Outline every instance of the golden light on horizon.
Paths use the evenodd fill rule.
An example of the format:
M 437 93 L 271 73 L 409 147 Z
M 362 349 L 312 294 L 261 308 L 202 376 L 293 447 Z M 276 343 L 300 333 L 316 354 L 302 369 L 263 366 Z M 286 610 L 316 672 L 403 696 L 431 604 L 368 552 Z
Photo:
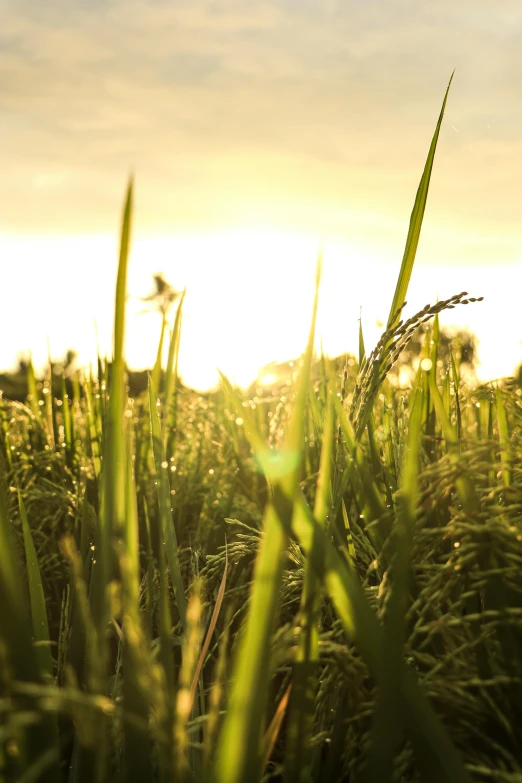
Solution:
M 218 368 L 239 385 L 250 385 L 269 364 L 296 359 L 304 350 L 311 312 L 317 251 L 322 248 L 324 268 L 320 294 L 316 348 L 333 357 L 347 351 L 357 353 L 358 321 L 361 311 L 367 348 L 373 347 L 387 318 L 401 259 L 378 258 L 346 243 L 322 241 L 311 236 L 241 227 L 237 230 L 190 236 L 136 238 L 131 253 L 127 315 L 126 354 L 130 366 L 136 369 L 151 367 L 155 358 L 161 322 L 157 312 L 144 313 L 141 298 L 150 291 L 152 274 L 161 270 L 176 289 L 187 288 L 180 351 L 180 373 L 185 384 L 204 390 L 213 387 L 218 381 Z M 17 290 L 21 295 L 7 299 L 2 316 L 14 324 L 19 344 L 4 343 L 0 349 L 0 366 L 12 367 L 18 354 L 31 351 L 37 366 L 46 363 L 48 336 L 53 357 L 62 357 L 70 347 L 78 352 L 80 367 L 96 360 L 96 338 L 94 324 L 96 319 L 101 353 L 111 356 L 117 245 L 115 237 L 45 238 L 0 237 L 0 255 L 11 258 L 5 277 L 6 290 Z M 485 301 L 443 314 L 441 324 L 468 327 L 479 336 L 479 377 L 485 380 L 512 373 L 520 356 L 521 326 L 517 314 L 517 299 L 522 281 L 522 264 L 498 266 L 493 277 L 487 268 L 424 265 L 421 259 L 413 274 L 408 297 L 408 313 L 465 289 L 475 296 L 485 295 Z M 270 384 L 269 368 L 260 382 Z
M 262 386 L 269 386 L 275 383 L 278 379 L 277 374 L 272 372 L 259 376 L 259 384 Z

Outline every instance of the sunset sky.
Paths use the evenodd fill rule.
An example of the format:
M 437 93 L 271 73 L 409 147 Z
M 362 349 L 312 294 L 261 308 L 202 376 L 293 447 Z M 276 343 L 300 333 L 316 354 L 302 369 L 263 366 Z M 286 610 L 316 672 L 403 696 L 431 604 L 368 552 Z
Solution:
M 522 82 L 521 75 L 522 5 L 519 0 L 488 1 L 356 0 L 189 0 L 0 0 L 0 259 L 2 275 L 0 370 L 14 366 L 18 354 L 31 351 L 38 366 L 46 360 L 48 336 L 54 359 L 75 348 L 83 365 L 95 356 L 97 324 L 101 349 L 110 353 L 119 220 L 129 172 L 135 174 L 136 204 L 129 283 L 127 355 L 131 367 L 152 365 L 159 331 L 159 315 L 139 313 L 155 272 L 163 271 L 175 288 L 188 287 L 180 366 L 184 381 L 204 389 L 216 382 L 216 365 L 242 383 L 251 381 L 260 365 L 297 356 L 304 348 L 311 310 L 315 258 L 322 247 L 325 263 L 318 333 L 329 355 L 356 349 L 360 307 L 369 348 L 380 336 L 376 322 L 386 320 L 399 269 L 415 194 L 450 74 L 456 68 L 440 137 L 417 260 L 408 297 L 407 314 L 464 289 L 486 300 L 442 316 L 442 324 L 469 325 L 479 336 L 479 375 L 485 379 L 511 373 L 522 358 Z

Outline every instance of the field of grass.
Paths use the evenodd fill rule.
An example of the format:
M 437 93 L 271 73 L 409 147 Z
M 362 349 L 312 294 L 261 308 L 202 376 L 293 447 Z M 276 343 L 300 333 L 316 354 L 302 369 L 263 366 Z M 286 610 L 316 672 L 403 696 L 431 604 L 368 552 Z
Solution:
M 439 312 L 476 301 L 464 293 L 425 308 L 404 323 L 401 316 L 417 248 L 445 99 L 412 211 L 406 247 L 385 333 L 368 357 L 361 332 L 358 361 L 340 365 L 313 352 L 321 267 L 318 261 L 316 295 L 307 345 L 292 379 L 243 392 L 223 377 L 219 391 L 204 396 L 179 386 L 177 369 L 183 302 L 181 298 L 170 331 L 167 367 L 162 366 L 160 351 L 145 394 L 129 398 L 124 353 L 126 279 L 132 215 L 132 183 L 128 190 L 122 222 L 112 361 L 99 360 L 96 373 L 75 372 L 71 378 L 36 378 L 30 365 L 26 403 L 0 397 L 0 782 L 121 783 L 257 783 L 268 780 L 301 783 L 522 781 L 522 390 L 513 379 L 470 389 L 460 371 L 458 351 L 444 363 L 438 356 Z M 430 324 L 419 367 L 410 389 L 401 389 L 387 376 L 420 323 Z

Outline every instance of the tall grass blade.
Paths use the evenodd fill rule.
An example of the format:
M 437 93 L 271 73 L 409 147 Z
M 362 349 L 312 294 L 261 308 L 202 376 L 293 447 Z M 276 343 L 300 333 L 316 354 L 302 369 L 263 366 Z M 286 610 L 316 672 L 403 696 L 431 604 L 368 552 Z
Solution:
M 498 428 L 500 448 L 501 449 L 502 471 L 503 479 L 505 487 L 510 487 L 512 483 L 512 472 L 511 465 L 512 459 L 510 445 L 510 438 L 508 422 L 506 410 L 500 389 L 497 387 L 495 391 L 496 395 L 497 415 Z
M 93 616 L 99 630 L 100 644 L 104 646 L 104 632 L 109 618 L 106 591 L 113 574 L 113 535 L 121 535 L 125 524 L 125 448 L 123 428 L 124 400 L 124 350 L 126 287 L 132 216 L 133 194 L 133 183 L 131 179 L 127 189 L 122 221 L 116 291 L 114 331 L 114 348 L 103 452 L 103 471 L 102 482 L 103 502 L 100 517 L 100 538 L 98 542 L 98 554 L 93 572 Z M 105 657 L 105 650 L 100 648 L 100 656 Z
M 166 320 L 163 316 L 156 360 L 154 365 L 151 377 L 154 388 L 156 389 L 158 394 L 161 394 L 162 388 L 162 363 L 164 339 L 165 338 Z
M 184 290 L 181 295 L 177 309 L 170 341 L 165 382 L 165 400 L 164 398 L 165 412 L 164 426 L 165 428 L 164 437 L 166 453 L 168 460 L 172 455 L 173 446 L 176 432 L 177 410 L 179 349 L 181 331 L 182 309 L 186 291 Z
M 310 780 L 313 760 L 312 746 L 315 699 L 318 688 L 319 644 L 319 628 L 321 601 L 320 582 L 308 561 L 305 565 L 304 583 L 301 601 L 301 612 L 302 620 L 297 658 L 293 665 L 292 676 L 292 689 L 287 727 L 285 763 L 285 780 L 289 783 L 303 783 Z M 327 404 L 320 464 L 314 508 L 314 517 L 321 526 L 326 527 L 332 500 L 331 495 L 332 462 L 334 443 L 335 412 L 333 389 L 327 389 Z
M 171 499 L 168 472 L 168 464 L 164 450 L 161 429 L 157 396 L 150 378 L 149 383 L 149 399 L 152 446 L 156 476 L 157 491 L 161 529 L 166 550 L 168 563 L 175 594 L 177 608 L 183 628 L 186 628 L 187 602 L 183 580 L 179 561 L 177 537 L 171 506 Z
M 45 598 L 36 551 L 30 529 L 25 508 L 20 492 L 18 492 L 18 500 L 23 533 L 29 588 L 33 641 L 37 647 L 36 654 L 41 675 L 50 681 L 54 680 L 53 661 L 51 650 L 48 619 Z
M 91 675 L 91 683 L 94 691 L 105 695 L 108 691 L 106 679 L 103 675 L 107 659 L 106 629 L 110 619 L 110 603 L 108 599 L 108 589 L 116 567 L 113 555 L 113 540 L 115 536 L 121 536 L 125 526 L 126 498 L 125 493 L 126 479 L 125 446 L 123 430 L 125 387 L 124 343 L 127 271 L 130 248 L 133 196 L 133 184 L 131 179 L 128 185 L 122 219 L 119 258 L 116 287 L 113 358 L 106 412 L 103 448 L 102 500 L 96 544 L 97 556 L 92 571 L 90 596 L 94 623 L 97 629 L 97 661 Z M 110 736 L 108 718 L 101 718 L 95 728 L 97 732 L 95 766 L 95 774 L 102 783 L 106 780 L 109 773 L 109 758 Z
M 123 648 L 123 695 L 125 714 L 138 719 L 124 722 L 124 768 L 128 783 L 140 783 L 145 780 L 153 780 L 153 771 L 150 753 L 150 737 L 136 722 L 145 719 L 147 725 L 150 709 L 150 694 L 152 690 L 150 647 L 150 640 L 145 639 L 139 608 L 140 573 L 138 527 L 138 513 L 132 463 L 132 440 L 130 428 L 127 433 L 126 464 L 126 508 L 124 532 L 120 556 L 120 567 L 122 580 L 123 628 L 124 639 Z
M 217 757 L 213 780 L 217 783 L 250 783 L 253 769 L 259 769 L 262 759 L 262 737 L 264 733 L 268 690 L 270 637 L 274 626 L 287 544 L 287 537 L 295 494 L 298 484 L 304 436 L 303 426 L 313 352 L 320 277 L 322 264 L 320 258 L 317 265 L 315 298 L 308 342 L 302 365 L 294 404 L 284 441 L 284 448 L 277 454 L 267 449 L 253 419 L 243 407 L 240 399 L 228 381 L 222 376 L 230 400 L 245 423 L 245 430 L 255 451 L 258 463 L 265 473 L 273 489 L 263 520 L 264 535 L 257 556 L 248 615 L 235 666 L 228 711 L 218 740 Z
M 444 98 L 440 114 L 430 147 L 423 173 L 418 189 L 410 219 L 410 223 L 401 267 L 387 323 L 388 328 L 392 327 L 396 320 L 398 311 L 404 304 L 416 255 L 427 198 L 437 144 L 448 95 L 454 73 L 452 73 Z

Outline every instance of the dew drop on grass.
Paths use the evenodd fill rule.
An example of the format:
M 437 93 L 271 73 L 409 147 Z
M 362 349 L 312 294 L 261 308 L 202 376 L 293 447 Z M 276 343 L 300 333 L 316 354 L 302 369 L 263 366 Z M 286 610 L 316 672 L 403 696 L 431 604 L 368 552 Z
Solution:
M 163 461 L 161 464 L 161 466 L 163 469 L 167 469 L 168 467 L 168 463 L 167 461 Z

